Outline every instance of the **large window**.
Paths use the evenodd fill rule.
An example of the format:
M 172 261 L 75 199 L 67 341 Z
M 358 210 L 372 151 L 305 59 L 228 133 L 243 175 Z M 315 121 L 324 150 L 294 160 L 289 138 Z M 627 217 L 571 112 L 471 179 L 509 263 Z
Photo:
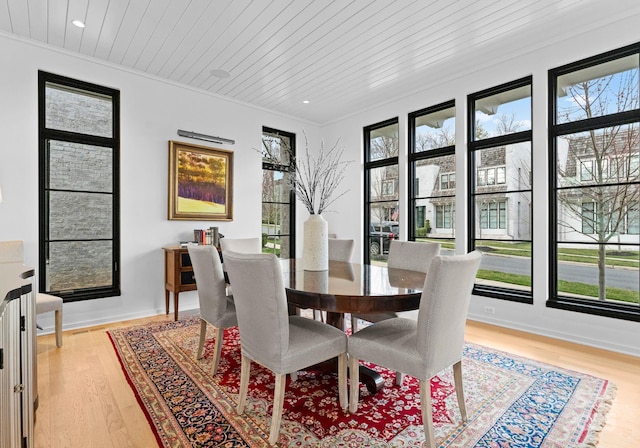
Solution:
M 267 155 L 263 158 L 262 207 L 262 220 L 263 252 L 273 253 L 282 258 L 295 258 L 295 198 L 290 179 L 294 175 L 291 164 L 290 156 L 295 154 L 295 134 L 264 127 L 262 134 L 263 154 Z
M 119 187 L 119 91 L 43 72 L 39 72 L 39 147 L 40 175 L 39 191 L 40 223 L 39 289 L 62 297 L 65 301 L 114 296 L 120 294 Z
M 551 160 L 550 223 L 550 296 L 548 306 L 632 320 L 640 320 L 639 293 L 640 236 L 639 231 L 640 173 L 639 165 L 640 103 L 639 97 L 640 43 L 622 49 L 557 68 L 549 72 L 549 119 Z
M 470 95 L 468 99 L 469 121 L 469 183 L 470 187 L 469 214 L 469 248 L 481 250 L 484 255 L 474 290 L 475 294 L 523 302 L 532 303 L 532 231 L 531 214 L 532 210 L 531 161 L 532 128 L 531 117 L 531 76 L 513 82 Z
M 369 243 L 365 247 L 364 262 L 377 261 L 386 262 L 390 240 L 399 238 L 398 231 L 398 184 L 399 186 L 398 157 L 399 146 L 398 139 L 398 119 L 394 119 L 384 122 L 369 126 L 364 128 L 365 174 L 365 240 Z
M 455 161 L 455 105 L 452 101 L 409 114 L 409 178 L 413 180 L 409 184 L 409 210 L 410 216 L 409 239 L 417 241 L 435 241 L 441 243 L 443 252 L 450 251 L 452 254 L 455 247 L 455 188 L 456 184 Z

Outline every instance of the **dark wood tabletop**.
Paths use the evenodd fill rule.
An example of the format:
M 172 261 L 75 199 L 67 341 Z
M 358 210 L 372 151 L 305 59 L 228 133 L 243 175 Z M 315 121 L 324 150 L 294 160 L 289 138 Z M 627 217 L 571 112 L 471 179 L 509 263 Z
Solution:
M 306 271 L 302 268 L 303 264 L 301 259 L 280 259 L 288 302 L 292 307 L 289 312 L 295 313 L 295 308 L 310 308 L 326 311 L 326 322 L 340 329 L 345 330 L 344 313 L 364 314 L 418 310 L 426 273 L 389 268 L 382 266 L 330 261 L 328 271 Z M 360 379 L 372 394 L 376 393 L 384 387 L 384 380 L 376 370 L 360 365 Z M 335 370 L 335 365 L 331 364 L 328 368 Z
M 378 313 L 418 309 L 426 273 L 389 268 L 383 266 L 329 261 L 329 271 L 306 271 L 302 269 L 302 261 L 298 259 L 281 259 L 281 265 L 289 303 L 300 308 L 311 308 L 336 313 Z

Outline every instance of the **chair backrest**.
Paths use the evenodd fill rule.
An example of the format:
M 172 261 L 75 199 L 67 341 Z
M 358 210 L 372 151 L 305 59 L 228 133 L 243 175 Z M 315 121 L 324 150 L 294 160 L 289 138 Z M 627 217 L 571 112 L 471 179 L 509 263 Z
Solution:
M 217 249 L 211 245 L 203 245 L 199 246 L 188 246 L 188 250 L 192 265 L 196 281 L 199 303 L 201 317 L 215 326 L 217 321 L 221 318 L 227 309 L 226 286 L 222 264 Z
M 350 262 L 351 260 L 354 248 L 355 242 L 353 239 L 344 239 L 328 238 L 328 259 L 335 261 Z
M 428 272 L 430 264 L 434 257 L 440 254 L 440 243 L 414 242 L 392 240 L 389 245 L 388 260 L 388 267 L 392 268 L 409 270 L 421 272 Z
M 436 256 L 432 261 L 426 277 L 420 304 L 417 327 L 417 351 L 426 355 L 426 365 L 430 367 L 428 374 L 432 375 L 445 368 L 461 360 L 464 343 L 464 331 L 471 294 L 481 259 L 481 254 L 478 250 L 468 254 L 449 256 Z
M 239 253 L 262 253 L 262 245 L 261 238 L 221 238 L 220 241 L 220 246 L 222 250 L 223 254 L 228 251 Z
M 279 373 L 282 362 L 283 354 L 287 352 L 289 341 L 289 321 L 286 295 L 281 268 L 277 257 L 272 254 L 242 254 L 228 251 L 225 255 L 225 264 L 230 283 L 233 290 L 241 343 L 243 353 L 250 358 Z
M 23 241 L 19 240 L 13 241 L 0 241 L 0 263 L 24 263 L 24 258 Z

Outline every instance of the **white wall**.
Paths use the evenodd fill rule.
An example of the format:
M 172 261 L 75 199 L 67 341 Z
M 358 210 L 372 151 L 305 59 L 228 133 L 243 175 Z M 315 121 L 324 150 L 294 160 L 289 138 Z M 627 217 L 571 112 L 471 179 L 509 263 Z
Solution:
M 528 305 L 482 297 L 474 297 L 470 310 L 470 319 L 487 322 L 640 356 L 639 323 L 548 308 L 544 305 L 548 297 L 548 185 L 547 104 L 547 70 L 558 66 L 637 42 L 638 38 L 637 28 L 640 17 L 636 14 L 611 25 L 593 28 L 588 34 L 568 37 L 559 33 L 558 41 L 551 46 L 519 57 L 511 57 L 508 52 L 493 48 L 486 58 L 487 63 L 483 67 L 471 66 L 463 59 L 454 67 L 435 67 L 425 78 L 425 90 L 414 92 L 395 101 L 324 126 L 321 133 L 327 138 L 340 138 L 357 162 L 348 177 L 347 186 L 360 195 L 357 199 L 362 203 L 361 193 L 363 158 L 363 127 L 395 117 L 399 117 L 400 137 L 401 198 L 406 197 L 407 135 L 407 115 L 411 112 L 454 99 L 456 103 L 457 177 L 456 231 L 458 252 L 466 252 L 466 174 L 466 130 L 464 126 L 466 114 L 466 100 L 468 94 L 533 74 L 533 130 L 534 266 L 534 305 Z M 356 241 L 362 241 L 362 208 L 354 207 L 351 202 L 342 201 L 336 215 L 327 216 L 331 227 L 341 226 L 340 234 L 356 237 Z M 401 235 L 406 235 L 406 201 L 401 201 Z M 494 316 L 483 312 L 485 305 L 495 308 Z M 361 255 L 363 247 L 359 244 L 355 251 Z
M 3 141 L 0 151 L 0 180 L 4 201 L 0 208 L 0 240 L 24 239 L 27 264 L 38 266 L 37 73 L 39 69 L 119 89 L 121 93 L 121 162 L 122 296 L 65 304 L 64 325 L 66 329 L 155 314 L 164 312 L 163 257 L 161 247 L 190 237 L 193 228 L 218 224 L 221 232 L 230 237 L 254 235 L 260 231 L 260 198 L 261 186 L 260 157 L 253 148 L 260 148 L 260 134 L 262 125 L 297 133 L 299 151 L 304 148 L 303 129 L 314 149 L 322 136 L 329 145 L 340 139 L 353 163 L 343 185 L 349 192 L 330 208 L 338 213 L 326 213 L 330 231 L 342 238 L 355 238 L 357 258 L 362 255 L 362 127 L 397 116 L 400 124 L 400 177 L 406 180 L 407 113 L 452 99 L 456 99 L 458 124 L 464 122 L 467 94 L 532 74 L 534 98 L 534 306 L 475 296 L 470 310 L 471 318 L 640 356 L 639 323 L 545 308 L 548 286 L 547 228 L 548 220 L 547 203 L 546 81 L 547 69 L 638 41 L 637 24 L 640 18 L 636 15 L 581 36 L 564 37 L 551 47 L 513 59 L 498 51 L 487 55 L 487 63 L 482 67 L 472 66 L 462 59 L 452 70 L 436 66 L 425 79 L 425 91 L 412 93 L 396 101 L 335 122 L 322 127 L 233 102 L 69 54 L 22 42 L 0 33 L 0 58 L 5 64 L 0 72 L 0 119 Z M 220 146 L 235 151 L 234 222 L 167 221 L 167 140 L 182 140 L 175 135 L 178 128 L 236 139 L 236 146 Z M 457 175 L 457 221 L 458 251 L 464 251 L 466 206 L 464 176 Z M 466 169 L 464 127 L 457 127 L 457 172 L 464 173 Z M 181 294 L 181 310 L 198 306 L 196 292 Z M 298 209 L 298 255 L 301 251 L 302 222 L 308 216 L 299 204 Z M 48 332 L 53 326 L 52 317 L 38 319 Z M 493 306 L 497 313 L 493 316 L 482 313 L 485 305 Z M 400 196 L 406 198 L 406 182 L 400 182 Z M 406 201 L 400 203 L 401 216 L 407 216 Z M 401 234 L 406 235 L 406 223 L 401 221 Z
M 164 313 L 163 246 L 193 238 L 193 229 L 216 225 L 226 237 L 244 237 L 260 234 L 262 177 L 260 153 L 262 125 L 296 133 L 299 148 L 304 147 L 303 131 L 308 135 L 311 144 L 319 140 L 318 126 L 186 88 L 84 58 L 34 45 L 0 34 L 0 59 L 4 64 L 0 74 L 0 121 L 2 128 L 2 145 L 0 149 L 0 185 L 4 200 L 0 208 L 0 240 L 22 239 L 25 244 L 25 263 L 38 267 L 38 69 L 121 90 L 121 296 L 64 304 L 64 329 Z M 208 145 L 204 142 L 177 137 L 178 128 L 235 139 L 236 145 L 211 145 L 234 151 L 233 222 L 193 221 L 169 221 L 167 217 L 168 141 L 175 140 Z M 180 293 L 180 310 L 197 307 L 197 292 Z M 53 316 L 41 316 L 37 319 L 47 333 L 53 329 Z M 302 234 L 302 223 L 307 215 L 303 207 L 298 207 L 298 233 Z

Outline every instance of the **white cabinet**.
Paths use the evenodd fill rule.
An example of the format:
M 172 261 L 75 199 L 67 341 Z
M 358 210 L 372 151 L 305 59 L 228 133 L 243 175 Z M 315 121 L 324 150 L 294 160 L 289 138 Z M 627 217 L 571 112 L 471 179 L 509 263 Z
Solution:
M 33 447 L 34 419 L 34 402 L 37 396 L 35 382 L 36 369 L 35 324 L 35 296 L 32 289 L 33 270 L 20 264 L 4 263 L 0 265 L 0 338 L 0 447 L 12 448 Z

